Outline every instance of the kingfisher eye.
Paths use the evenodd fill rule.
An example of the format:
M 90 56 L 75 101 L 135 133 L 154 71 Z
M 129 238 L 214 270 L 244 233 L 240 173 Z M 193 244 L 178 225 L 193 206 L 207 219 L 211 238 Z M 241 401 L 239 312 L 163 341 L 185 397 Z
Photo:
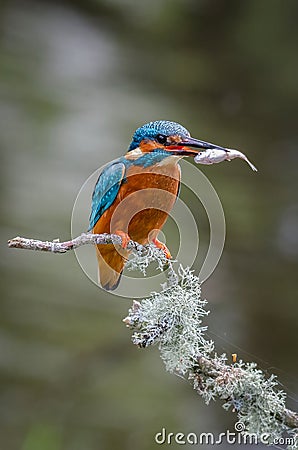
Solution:
M 167 136 L 160 134 L 159 133 L 156 137 L 157 142 L 161 144 L 166 145 L 167 141 Z

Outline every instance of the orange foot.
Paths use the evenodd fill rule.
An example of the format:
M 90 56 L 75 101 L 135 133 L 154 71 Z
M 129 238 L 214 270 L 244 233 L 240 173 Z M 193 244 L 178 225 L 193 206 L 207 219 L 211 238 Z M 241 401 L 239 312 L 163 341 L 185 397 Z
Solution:
M 115 234 L 121 237 L 122 241 L 121 247 L 124 249 L 126 249 L 128 244 L 131 239 L 129 235 L 126 233 L 120 230 L 116 230 L 118 231 L 115 231 Z
M 161 242 L 156 238 L 152 240 L 152 241 L 155 246 L 163 251 L 167 259 L 172 259 L 172 256 L 169 250 L 165 244 Z

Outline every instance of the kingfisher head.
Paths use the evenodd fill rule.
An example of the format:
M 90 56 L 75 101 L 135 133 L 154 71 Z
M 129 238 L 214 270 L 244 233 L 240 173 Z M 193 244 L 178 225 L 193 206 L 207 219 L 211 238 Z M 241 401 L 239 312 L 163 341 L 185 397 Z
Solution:
M 147 123 L 136 130 L 128 150 L 128 156 L 131 152 L 139 155 L 154 152 L 158 154 L 164 154 L 164 157 L 171 156 L 176 156 L 180 157 L 187 156 L 196 156 L 199 151 L 210 149 L 216 149 L 225 150 L 224 148 L 204 141 L 192 138 L 188 130 L 181 125 L 175 122 L 161 120 Z

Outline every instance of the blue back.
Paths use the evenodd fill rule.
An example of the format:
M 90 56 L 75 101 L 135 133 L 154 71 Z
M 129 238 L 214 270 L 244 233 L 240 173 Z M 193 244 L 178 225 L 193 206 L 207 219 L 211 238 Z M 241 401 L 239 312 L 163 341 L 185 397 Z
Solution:
M 111 206 L 116 198 L 120 188 L 122 182 L 125 175 L 125 164 L 119 159 L 109 164 L 100 174 L 94 189 L 92 197 L 92 203 L 91 212 L 89 220 L 89 226 L 88 231 L 94 228 L 95 225 L 104 212 Z

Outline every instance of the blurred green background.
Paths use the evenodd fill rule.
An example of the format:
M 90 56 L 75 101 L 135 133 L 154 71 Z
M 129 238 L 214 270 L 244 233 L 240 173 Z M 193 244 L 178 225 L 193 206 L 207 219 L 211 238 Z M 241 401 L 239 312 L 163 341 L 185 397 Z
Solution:
M 182 380 L 165 372 L 157 349 L 139 350 L 130 343 L 130 334 L 121 321 L 131 302 L 104 293 L 91 283 L 81 270 L 73 253 L 61 256 L 6 249 L 6 240 L 17 235 L 46 239 L 70 237 L 70 219 L 74 200 L 85 179 L 98 167 L 125 152 L 134 129 L 149 120 L 166 119 L 179 121 L 198 138 L 244 150 L 260 170 L 255 176 L 241 161 L 201 167 L 219 193 L 226 214 L 227 238 L 223 256 L 216 270 L 202 288 L 212 313 L 208 318 L 209 334 L 216 343 L 219 352 L 237 353 L 240 359 L 257 361 L 264 370 L 275 373 L 289 396 L 288 406 L 297 410 L 297 303 L 298 215 L 297 193 L 298 133 L 298 3 L 294 0 L 155 0 L 139 2 L 134 0 L 1 1 L 0 82 L 0 122 L 2 185 L 2 275 L 0 347 L 0 448 L 7 450 L 105 450 L 117 448 L 147 450 L 158 447 L 153 436 L 163 427 L 172 432 L 222 432 L 233 427 L 234 416 L 223 411 L 219 402 L 207 407 Z

